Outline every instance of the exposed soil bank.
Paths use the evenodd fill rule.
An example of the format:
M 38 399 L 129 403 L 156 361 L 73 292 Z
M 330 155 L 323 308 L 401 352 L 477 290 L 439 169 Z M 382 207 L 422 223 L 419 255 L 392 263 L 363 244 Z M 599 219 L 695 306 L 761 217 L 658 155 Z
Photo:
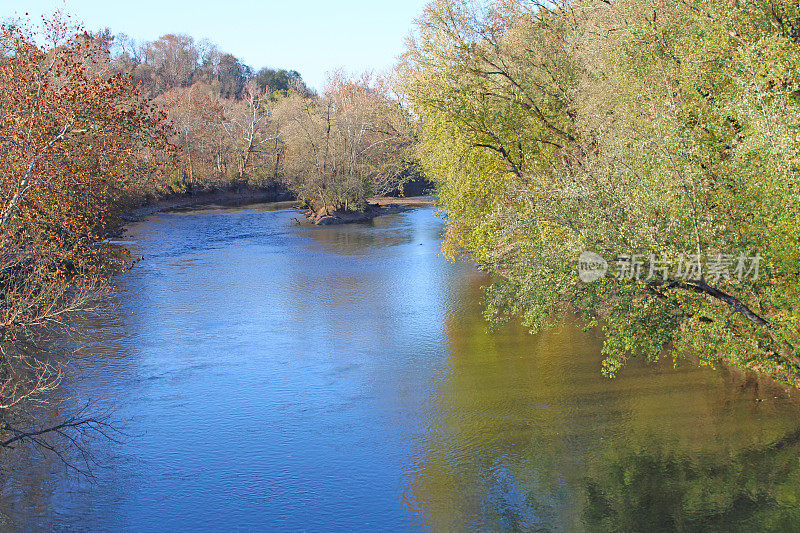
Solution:
M 123 223 L 127 223 L 137 221 L 149 215 L 164 211 L 211 204 L 230 206 L 269 202 L 290 201 L 295 199 L 295 195 L 280 187 L 256 188 L 244 186 L 236 188 L 181 194 L 153 200 L 149 200 L 138 206 L 131 207 L 120 215 Z
M 318 225 L 332 225 L 365 222 L 379 216 L 396 213 L 419 207 L 435 205 L 433 200 L 428 197 L 400 198 L 389 197 L 373 197 L 368 199 L 367 208 L 363 211 L 341 211 L 317 213 L 305 206 L 298 207 L 304 210 L 305 218 L 303 222 Z
M 128 223 L 138 221 L 147 216 L 160 212 L 210 204 L 232 206 L 271 202 L 291 201 L 297 199 L 292 193 L 281 187 L 256 188 L 244 186 L 235 188 L 178 194 L 155 199 L 150 199 L 122 211 L 119 215 L 120 227 Z M 299 205 L 298 209 L 304 210 L 305 218 L 300 221 L 304 223 L 322 225 L 331 225 L 364 222 L 379 216 L 406 211 L 413 208 L 436 205 L 430 197 L 370 197 L 367 208 L 364 212 L 338 211 L 321 215 L 315 213 L 306 206 Z

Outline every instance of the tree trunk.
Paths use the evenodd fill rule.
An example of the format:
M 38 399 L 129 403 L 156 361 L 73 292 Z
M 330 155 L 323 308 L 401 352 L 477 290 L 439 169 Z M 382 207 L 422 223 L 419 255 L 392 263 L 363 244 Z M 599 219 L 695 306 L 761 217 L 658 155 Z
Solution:
M 30 184 L 30 177 L 33 171 L 36 161 L 35 156 L 31 161 L 24 177 L 20 183 L 17 191 L 11 199 L 3 211 L 0 217 L 0 228 L 6 226 L 10 221 L 17 206 L 22 199 Z

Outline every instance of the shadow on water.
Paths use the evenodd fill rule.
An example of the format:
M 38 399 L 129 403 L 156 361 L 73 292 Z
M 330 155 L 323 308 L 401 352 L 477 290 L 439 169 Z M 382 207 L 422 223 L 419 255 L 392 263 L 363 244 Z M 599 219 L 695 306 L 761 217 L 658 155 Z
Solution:
M 443 223 L 427 208 L 343 226 L 301 227 L 291 223 L 296 211 L 257 206 L 233 209 L 209 208 L 157 215 L 128 229 L 133 253 L 146 259 L 119 279 L 119 311 L 85 325 L 93 341 L 64 384 L 63 397 L 112 407 L 130 439 L 123 444 L 97 443 L 93 452 L 104 467 L 91 481 L 66 472 L 55 462 L 33 457 L 6 486 L 1 504 L 14 530 L 249 530 L 618 531 L 791 529 L 800 520 L 800 408 L 796 393 L 750 375 L 685 366 L 632 364 L 614 381 L 600 376 L 600 339 L 567 319 L 561 327 L 532 336 L 514 322 L 490 335 L 481 313 L 481 285 L 487 281 L 471 264 L 446 262 L 438 253 Z

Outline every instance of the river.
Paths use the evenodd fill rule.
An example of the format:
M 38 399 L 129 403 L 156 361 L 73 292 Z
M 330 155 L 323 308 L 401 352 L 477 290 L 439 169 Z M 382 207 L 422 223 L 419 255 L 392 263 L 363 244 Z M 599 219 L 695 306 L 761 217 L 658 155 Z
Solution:
M 75 361 L 61 391 L 68 403 L 93 402 L 93 409 L 112 411 L 121 442 L 100 439 L 87 444 L 97 465 L 91 478 L 70 471 L 56 459 L 39 457 L 7 478 L 2 503 L 8 530 L 121 531 L 373 531 L 528 531 L 793 530 L 800 521 L 800 405 L 798 393 L 740 373 L 683 365 L 632 363 L 613 381 L 600 375 L 600 336 L 582 331 L 570 317 L 558 328 L 533 336 L 514 323 L 490 334 L 481 313 L 481 286 L 488 281 L 470 262 L 448 262 L 438 254 L 443 224 L 430 207 L 381 217 L 367 224 L 321 227 L 296 226 L 297 213 L 281 203 L 233 208 L 206 208 L 154 215 L 127 228 L 126 247 L 145 259 L 118 279 L 117 309 L 84 324 L 93 343 Z

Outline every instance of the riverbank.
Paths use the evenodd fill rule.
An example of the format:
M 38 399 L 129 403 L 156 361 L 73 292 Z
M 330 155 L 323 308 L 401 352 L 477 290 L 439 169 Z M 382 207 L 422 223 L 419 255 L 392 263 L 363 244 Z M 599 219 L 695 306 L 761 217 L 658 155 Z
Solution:
M 258 188 L 245 186 L 233 188 L 171 195 L 159 198 L 149 198 L 136 205 L 123 209 L 119 213 L 119 228 L 132 222 L 140 221 L 147 216 L 162 212 L 206 205 L 237 206 L 260 203 L 292 201 L 297 198 L 289 191 L 280 187 Z M 297 209 L 304 210 L 305 218 L 299 221 L 302 223 L 318 225 L 332 225 L 365 222 L 379 216 L 399 213 L 421 207 L 431 207 L 436 204 L 430 196 L 410 197 L 399 197 L 377 196 L 368 198 L 368 206 L 364 212 L 339 211 L 319 216 L 303 205 L 298 205 Z
M 414 208 L 435 206 L 435 202 L 429 197 L 400 198 L 396 197 L 372 197 L 367 200 L 367 208 L 363 211 L 354 212 L 348 211 L 337 211 L 320 215 L 304 206 L 297 207 L 304 210 L 305 219 L 301 222 L 317 225 L 334 225 L 365 222 L 379 216 L 403 212 Z
M 145 217 L 159 212 L 211 204 L 230 206 L 245 205 L 255 203 L 290 201 L 296 199 L 292 193 L 282 188 L 277 187 L 259 188 L 246 186 L 233 188 L 172 195 L 155 199 L 148 199 L 139 205 L 128 208 L 120 213 L 121 224 L 139 221 Z

